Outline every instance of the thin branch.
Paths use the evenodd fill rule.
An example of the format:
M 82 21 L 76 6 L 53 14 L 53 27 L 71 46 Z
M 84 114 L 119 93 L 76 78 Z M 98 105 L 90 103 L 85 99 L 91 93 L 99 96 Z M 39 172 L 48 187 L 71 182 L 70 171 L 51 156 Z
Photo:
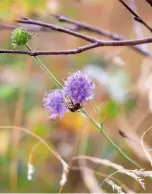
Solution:
M 137 23 L 135 19 L 134 21 L 134 17 L 133 19 L 134 29 L 136 33 L 137 37 L 137 38 L 141 38 L 144 37 L 142 32 L 141 25 L 138 21 Z M 137 11 L 137 9 L 136 0 L 129 0 L 129 5 L 136 13 Z M 148 45 L 140 45 L 140 46 L 143 50 L 148 51 Z
M 94 48 L 106 46 L 131 46 L 143 44 L 152 42 L 152 37 L 148 37 L 141 39 L 128 40 L 114 41 L 105 41 L 91 37 L 87 35 L 82 34 L 77 32 L 66 29 L 62 27 L 51 24 L 41 22 L 26 18 L 24 18 L 20 20 L 16 20 L 20 23 L 35 25 L 46 28 L 50 29 L 74 36 L 92 43 L 92 44 L 87 45 L 79 47 L 75 49 L 67 50 L 49 51 L 32 51 L 18 50 L 14 50 L 0 49 L 0 55 L 1 53 L 16 54 L 24 54 L 32 56 L 45 55 L 66 55 L 77 54 Z M 152 56 L 151 53 L 150 56 Z
M 73 30 L 72 28 L 70 29 L 74 31 L 77 30 L 77 31 L 84 30 L 90 32 L 92 32 L 106 37 L 111 39 L 120 41 L 121 40 L 125 40 L 125 38 L 124 37 L 119 35 L 115 33 L 110 32 L 110 31 L 99 28 L 97 28 L 91 25 L 87 24 L 74 20 L 68 18 L 68 17 L 61 15 L 52 15 L 54 16 L 59 20 L 57 21 L 64 22 L 74 25 Z M 146 50 L 143 49 L 138 46 L 131 46 L 131 48 L 135 50 L 137 52 L 146 56 L 151 56 L 151 53 Z
M 73 31 L 62 27 L 60 26 L 55 25 L 42 22 L 33 20 L 31 19 L 19 19 L 21 20 L 16 20 L 17 22 L 27 24 L 37 25 L 40 26 L 51 29 L 55 31 L 61 32 L 67 34 L 74 36 L 87 41 L 93 43 L 99 42 L 99 40 L 83 34 L 76 32 Z
M 97 39 L 94 39 L 92 38 L 90 36 L 88 41 L 88 36 L 78 33 L 71 34 L 71 31 L 75 31 L 84 30 L 99 34 L 114 40 L 125 40 L 125 38 L 115 33 L 112 33 L 106 30 L 94 27 L 90 25 L 76 21 L 70 19 L 64 16 L 56 15 L 54 15 L 59 21 L 66 22 L 70 24 L 71 24 L 75 25 L 71 27 L 66 27 L 66 29 L 58 26 L 53 25 L 35 21 L 30 19 L 24 18 L 21 19 L 23 20 L 18 20 L 19 23 L 23 23 L 27 25 L 22 27 L 24 27 L 29 30 L 36 31 L 41 31 L 50 32 L 51 29 L 58 31 L 62 30 L 62 32 L 67 33 L 67 31 L 72 35 L 76 36 L 80 38 L 80 35 L 84 40 L 84 35 L 85 37 L 85 41 L 87 37 L 87 41 L 92 42 L 96 42 Z M 130 46 L 137 52 L 146 56 L 151 56 L 151 53 L 139 47 L 140 46 L 128 45 Z M 6 29 L 11 30 L 17 27 L 19 27 L 18 25 L 2 24 L 0 24 L 0 30 Z M 34 22 L 34 26 L 31 25 L 31 22 Z M 79 51 L 75 51 L 77 52 L 81 52 L 80 49 Z M 91 40 L 89 39 L 91 38 Z M 75 52 L 74 50 L 73 52 Z
M 133 15 L 135 20 L 138 22 L 139 22 L 144 26 L 151 32 L 152 32 L 152 28 L 137 14 L 133 9 L 130 9 L 132 8 L 128 6 L 124 1 L 125 0 L 118 0 L 129 12 Z
M 18 50 L 12 50 L 4 49 L 0 49 L 0 54 L 4 53 L 11 54 L 20 54 L 33 56 L 46 55 L 66 55 L 77 54 L 85 51 L 88 50 L 98 47 L 98 43 L 92 43 L 94 44 L 90 44 L 85 46 L 79 47 L 75 49 L 67 50 L 49 51 L 34 51 Z
M 106 30 L 99 28 L 97 28 L 91 25 L 87 24 L 74 20 L 68 18 L 68 17 L 61 15 L 54 15 L 56 14 L 52 15 L 59 20 L 57 21 L 64 22 L 77 26 L 77 30 L 85 30 L 91 32 L 93 32 L 97 34 L 102 35 L 109 38 L 116 40 L 122 40 L 123 38 L 123 37 L 115 33 L 112 33 Z
M 152 7 L 152 0 L 145 0 L 148 4 Z
M 21 54 L 33 56 L 44 55 L 68 55 L 81 53 L 87 50 L 88 50 L 99 47 L 110 46 L 128 46 L 135 45 L 146 44 L 152 43 L 152 37 L 146 37 L 148 38 L 136 39 L 132 40 L 114 41 L 103 41 L 99 40 L 96 42 L 91 44 L 76 48 L 76 49 L 67 50 L 49 51 L 32 51 L 20 50 L 16 50 L 0 49 L 0 54 L 4 53 L 11 54 Z
M 14 30 L 15 28 L 22 27 L 30 31 L 37 32 L 50 32 L 50 29 L 40 26 L 35 25 L 31 26 L 33 25 L 16 25 L 10 24 L 0 23 L 0 31 L 5 30 Z M 77 27 L 73 28 L 72 29 L 72 30 L 77 31 Z M 71 27 L 67 26 L 67 29 L 71 30 Z
M 15 25 L 10 24 L 6 24 L 0 23 L 0 30 L 12 30 L 18 27 L 20 27 Z

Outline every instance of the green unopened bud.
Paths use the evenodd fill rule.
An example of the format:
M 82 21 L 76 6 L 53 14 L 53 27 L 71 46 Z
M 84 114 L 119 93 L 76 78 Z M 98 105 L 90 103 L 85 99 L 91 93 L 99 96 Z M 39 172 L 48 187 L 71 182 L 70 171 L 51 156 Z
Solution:
M 18 28 L 17 28 L 13 30 L 11 40 L 12 38 L 12 45 L 15 46 L 21 46 L 26 44 L 32 37 L 31 33 L 26 30 L 26 29 L 20 27 Z

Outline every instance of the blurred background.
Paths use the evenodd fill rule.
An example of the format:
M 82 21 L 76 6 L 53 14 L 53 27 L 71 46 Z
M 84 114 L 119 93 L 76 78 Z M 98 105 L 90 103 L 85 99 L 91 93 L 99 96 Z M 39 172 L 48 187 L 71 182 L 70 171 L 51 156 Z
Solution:
M 62 170 L 62 166 L 59 160 L 53 155 L 48 150 L 44 145 L 40 144 L 36 138 L 25 132 L 27 130 L 39 136 L 54 146 L 61 157 L 68 162 L 75 156 L 84 155 L 106 159 L 122 165 L 126 168 L 134 169 L 133 165 L 123 159 L 109 143 L 103 138 L 101 134 L 78 113 L 67 113 L 62 120 L 53 121 L 49 120 L 49 112 L 43 109 L 43 105 L 42 101 L 45 91 L 53 89 L 55 86 L 30 56 L 1 54 L 0 57 L 0 175 L 0 192 L 58 192 L 60 187 L 59 183 L 61 178 Z M 152 67 L 151 58 L 128 47 L 105 47 L 87 51 L 83 53 L 75 55 L 44 56 L 40 57 L 49 70 L 60 80 L 66 79 L 69 74 L 79 69 L 89 72 L 96 83 L 95 96 L 96 103 L 99 107 L 102 120 L 105 118 L 104 125 L 106 131 L 109 135 L 127 154 L 141 165 L 145 170 L 151 170 L 150 164 L 140 146 L 140 139 L 143 133 L 151 126 L 152 122 L 151 118 L 152 104 L 151 86 L 152 78 Z M 93 26 L 113 32 L 123 36 L 127 39 L 150 36 L 150 33 L 140 24 L 135 22 L 130 14 L 117 0 L 4 0 L 0 0 L 0 48 L 12 49 L 11 40 L 11 35 L 12 29 L 5 25 L 15 26 L 14 20 L 23 16 L 50 23 L 60 25 L 66 27 L 73 27 L 66 23 L 59 22 L 50 14 L 62 14 L 72 19 L 89 24 Z M 69 174 L 67 183 L 64 188 L 63 192 L 76 193 L 95 192 L 99 191 L 112 192 L 112 188 L 105 183 L 101 189 L 100 184 L 105 176 L 110 175 L 114 170 L 110 168 L 84 160 L 75 160 L 72 166 L 78 166 L 77 170 L 71 170 Z M 34 50 L 46 50 L 71 49 L 85 44 L 85 42 L 75 37 L 52 31 L 42 31 L 37 27 L 33 27 L 33 37 L 29 44 Z M 151 185 L 150 180 L 146 179 L 146 191 L 144 191 L 138 183 L 133 179 L 119 173 L 115 175 L 117 183 L 123 188 L 132 190 L 136 193 L 141 192 L 151 192 Z M 135 0 L 133 1 L 127 1 L 142 17 L 146 21 L 151 25 L 152 9 L 144 0 Z M 144 138 L 145 144 L 149 149 L 152 145 L 151 139 L 152 135 L 151 130 Z M 28 181 L 28 162 L 34 166 L 35 172 L 33 173 L 32 180 Z M 89 101 L 85 106 L 92 117 L 97 120 L 91 104 Z M 80 32 L 105 40 L 109 40 L 106 37 L 87 32 L 84 30 Z M 84 170 L 80 170 L 80 167 L 88 167 L 99 173 L 89 173 Z M 140 47 L 148 52 L 151 52 L 151 45 L 141 45 Z M 124 131 L 130 139 L 120 136 L 119 130 Z M 11 126 L 17 126 L 22 128 L 16 128 Z M 23 26 L 28 29 L 30 26 Z

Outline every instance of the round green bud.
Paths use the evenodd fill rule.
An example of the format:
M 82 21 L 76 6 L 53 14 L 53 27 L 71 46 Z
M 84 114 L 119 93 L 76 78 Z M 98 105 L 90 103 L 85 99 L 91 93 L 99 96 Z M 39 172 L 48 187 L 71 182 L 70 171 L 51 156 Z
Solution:
M 12 38 L 12 44 L 15 46 L 20 46 L 24 45 L 32 38 L 31 33 L 26 30 L 26 29 L 20 27 L 18 28 L 17 28 L 13 30 L 11 40 Z

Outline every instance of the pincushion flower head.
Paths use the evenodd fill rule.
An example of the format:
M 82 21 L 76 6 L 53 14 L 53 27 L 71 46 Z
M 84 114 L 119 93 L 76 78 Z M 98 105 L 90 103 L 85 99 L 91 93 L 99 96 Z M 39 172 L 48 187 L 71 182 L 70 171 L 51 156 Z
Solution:
M 30 32 L 23 28 L 19 27 L 20 28 L 17 28 L 13 30 L 11 40 L 12 38 L 12 44 L 14 47 L 21 46 L 27 44 L 30 39 L 32 38 L 32 34 Z
M 93 95 L 94 95 L 93 91 L 92 91 L 95 86 L 95 85 L 87 74 L 81 71 L 77 71 L 69 76 L 65 82 L 65 85 L 63 89 L 66 96 L 70 97 L 74 103 L 79 103 L 83 104 L 84 103 L 88 100 L 92 99 Z
M 63 90 L 59 89 L 56 89 L 50 92 L 45 93 L 45 96 L 43 100 L 44 106 L 44 108 L 50 110 L 51 114 L 50 118 L 53 119 L 55 119 L 58 115 L 61 119 L 62 118 L 64 114 L 67 110 L 65 103 L 64 104 Z

